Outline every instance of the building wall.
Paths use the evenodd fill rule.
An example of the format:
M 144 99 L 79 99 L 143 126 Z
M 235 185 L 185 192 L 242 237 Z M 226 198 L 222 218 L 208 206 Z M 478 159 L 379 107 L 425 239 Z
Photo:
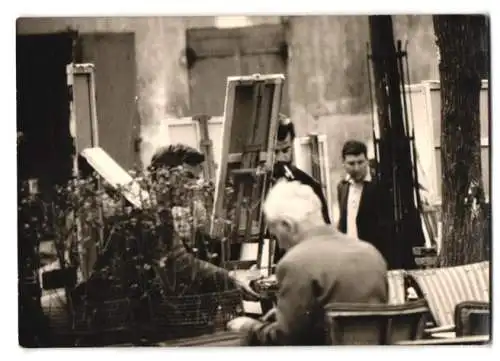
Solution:
M 339 170 L 337 146 L 350 136 L 367 140 L 371 134 L 369 113 L 370 101 L 367 73 L 367 43 L 369 39 L 368 16 L 301 16 L 297 17 L 257 16 L 234 19 L 234 25 L 245 25 L 286 22 L 290 54 L 288 69 L 290 116 L 297 126 L 298 133 L 302 135 L 312 131 L 326 132 L 332 145 L 330 157 L 332 169 Z M 188 74 L 183 53 L 186 42 L 186 28 L 211 27 L 221 24 L 215 16 L 203 17 L 167 17 L 35 18 L 22 18 L 17 21 L 17 34 L 47 33 L 65 31 L 68 27 L 83 33 L 98 32 L 133 32 L 135 36 L 137 71 L 137 103 L 142 129 L 142 162 L 147 162 L 156 146 L 164 142 L 166 127 L 162 126 L 163 119 L 189 115 L 189 91 Z M 438 79 L 437 60 L 431 16 L 414 16 L 398 15 L 393 18 L 396 39 L 408 40 L 411 82 L 417 82 L 427 79 Z
M 184 18 L 166 17 L 155 17 L 147 18 L 135 17 L 123 18 L 117 17 L 99 18 L 90 17 L 86 18 L 23 18 L 17 20 L 17 34 L 24 34 L 44 33 L 65 31 L 70 28 L 83 33 L 98 32 L 133 32 L 135 36 L 137 75 L 137 83 L 136 87 L 138 111 L 142 127 L 148 131 L 144 145 L 145 151 L 149 154 L 154 143 L 160 142 L 163 137 L 161 123 L 165 117 L 180 116 L 187 112 L 188 100 L 188 81 L 181 54 L 185 44 Z
M 368 16 L 315 16 L 313 17 L 291 17 L 290 22 L 290 42 L 292 54 L 289 64 L 290 93 L 292 118 L 301 125 L 300 133 L 312 131 L 321 126 L 314 123 L 315 116 L 333 115 L 337 116 L 370 113 L 370 95 L 368 81 L 367 45 L 369 41 Z M 410 81 L 415 82 L 430 79 L 438 79 L 437 57 L 431 16 L 413 16 L 399 15 L 393 17 L 395 39 L 408 40 Z

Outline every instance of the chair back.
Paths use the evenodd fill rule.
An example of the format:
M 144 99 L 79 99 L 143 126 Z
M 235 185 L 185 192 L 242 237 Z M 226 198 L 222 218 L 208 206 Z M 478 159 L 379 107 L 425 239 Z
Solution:
M 415 340 L 421 338 L 423 333 L 425 317 L 429 311 L 425 300 L 418 300 L 399 305 L 381 304 L 361 304 L 339 303 L 329 305 L 326 312 L 327 318 L 328 342 L 333 345 L 390 345 L 402 341 Z
M 491 316 L 490 311 L 491 305 L 489 303 L 474 301 L 466 301 L 468 302 L 463 302 L 457 305 L 455 309 L 455 332 L 458 337 L 464 336 L 491 335 Z
M 462 266 L 439 268 L 423 270 L 412 270 L 407 272 L 409 277 L 416 285 L 423 297 L 427 300 L 430 310 L 437 327 L 453 326 L 455 309 L 458 304 L 467 301 L 471 301 L 490 302 L 490 297 L 489 262 L 481 262 Z
M 388 303 L 394 305 L 398 305 L 406 303 L 406 287 L 405 283 L 406 271 L 399 269 L 397 270 L 391 270 L 387 272 L 388 290 Z

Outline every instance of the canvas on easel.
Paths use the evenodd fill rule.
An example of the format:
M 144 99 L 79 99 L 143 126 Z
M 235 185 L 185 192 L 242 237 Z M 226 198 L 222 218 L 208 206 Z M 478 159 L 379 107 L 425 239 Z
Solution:
M 204 170 L 204 178 L 215 182 L 217 170 L 219 166 L 221 157 L 221 150 L 223 123 L 223 117 L 219 116 L 205 117 L 205 119 L 201 116 L 196 116 L 192 117 L 170 118 L 165 121 L 168 128 L 168 144 L 181 143 L 192 147 L 198 150 L 204 154 L 206 160 Z
M 243 243 L 252 242 L 262 243 L 265 231 L 262 210 L 262 204 L 268 188 L 274 161 L 274 150 L 279 119 L 279 111 L 285 77 L 281 74 L 257 75 L 228 77 L 226 93 L 220 165 L 217 171 L 215 200 L 211 228 L 211 233 L 226 240 L 223 250 L 222 258 L 226 268 L 239 268 L 239 252 Z M 229 202 L 225 199 L 227 187 L 232 187 L 234 194 Z M 259 252 L 255 263 L 260 264 L 263 248 L 259 245 Z M 221 220 L 232 220 L 229 224 Z

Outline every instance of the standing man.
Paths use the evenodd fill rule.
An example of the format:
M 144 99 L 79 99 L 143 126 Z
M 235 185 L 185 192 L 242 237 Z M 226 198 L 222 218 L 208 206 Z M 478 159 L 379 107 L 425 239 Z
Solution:
M 356 140 L 349 140 L 344 145 L 342 149 L 342 158 L 346 176 L 338 185 L 337 190 L 339 209 L 339 219 L 338 228 L 340 232 L 344 233 L 353 238 L 361 239 L 374 245 L 378 250 L 384 254 L 383 244 L 381 239 L 380 222 L 381 224 L 380 209 L 380 193 L 376 184 L 372 178 L 367 155 L 367 148 L 365 144 Z
M 322 190 L 320 183 L 308 174 L 296 167 L 292 164 L 293 154 L 293 143 L 296 135 L 294 125 L 290 120 L 283 115 L 280 114 L 280 120 L 277 135 L 277 141 L 275 149 L 275 155 L 274 178 L 279 179 L 283 178 L 289 181 L 297 181 L 312 188 L 314 192 L 321 201 L 321 212 L 325 223 L 330 224 L 330 220 L 328 208 L 328 204 Z
M 386 263 L 380 253 L 369 243 L 346 236 L 325 223 L 322 217 L 321 203 L 311 188 L 295 181 L 291 182 L 279 181 L 269 192 L 264 204 L 264 211 L 270 232 L 276 236 L 281 246 L 288 250 L 277 266 L 276 276 L 278 283 L 277 306 L 274 312 L 274 321 L 261 321 L 246 317 L 235 318 L 227 324 L 229 329 L 242 332 L 245 336 L 245 345 L 321 345 L 326 343 L 324 318 L 329 304 L 350 302 L 355 303 L 378 304 L 387 302 L 388 290 L 386 275 L 387 270 Z

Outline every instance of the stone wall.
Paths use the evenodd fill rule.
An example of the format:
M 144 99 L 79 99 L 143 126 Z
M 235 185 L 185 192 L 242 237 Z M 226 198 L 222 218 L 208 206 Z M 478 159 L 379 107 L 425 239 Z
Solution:
M 290 54 L 288 69 L 290 116 L 297 126 L 300 136 L 312 131 L 325 132 L 330 140 L 330 155 L 332 172 L 340 172 L 338 160 L 338 145 L 351 136 L 368 141 L 371 135 L 370 101 L 367 71 L 367 43 L 369 39 L 368 16 L 302 16 L 296 17 L 258 16 L 244 19 L 246 25 L 284 22 L 287 29 Z M 137 103 L 142 132 L 142 154 L 143 162 L 149 158 L 155 147 L 165 139 L 166 128 L 161 124 L 167 118 L 189 116 L 189 91 L 188 74 L 183 53 L 186 42 L 186 29 L 198 27 L 213 27 L 218 23 L 215 16 L 195 17 L 53 18 L 25 18 L 17 20 L 17 34 L 46 33 L 64 31 L 69 27 L 83 33 L 96 32 L 133 32 L 135 36 L 137 71 Z M 408 41 L 410 76 L 411 82 L 419 82 L 426 79 L 438 79 L 437 58 L 431 15 L 398 15 L 393 17 L 395 38 Z

